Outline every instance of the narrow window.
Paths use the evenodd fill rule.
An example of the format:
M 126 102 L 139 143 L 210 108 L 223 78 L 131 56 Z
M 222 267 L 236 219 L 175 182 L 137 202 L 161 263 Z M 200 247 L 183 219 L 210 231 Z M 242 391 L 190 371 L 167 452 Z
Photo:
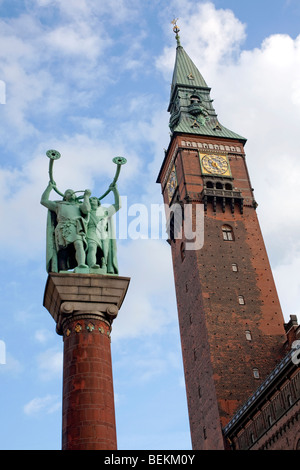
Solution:
M 270 413 L 267 418 L 268 424 L 270 427 L 272 424 L 272 419 Z
M 223 240 L 228 241 L 233 241 L 234 239 L 233 234 L 233 230 L 231 226 L 228 225 L 224 225 L 222 226 Z
M 232 266 L 232 271 L 234 272 L 238 272 L 238 265 L 235 263 L 233 263 Z
M 252 336 L 250 330 L 246 330 L 245 333 L 247 341 L 252 341 Z
M 204 425 L 203 430 L 203 435 L 205 441 L 207 439 L 207 435 L 206 428 Z
M 253 375 L 255 379 L 259 379 L 260 375 L 259 374 L 259 370 L 257 368 L 253 368 Z
M 241 295 L 238 296 L 238 301 L 240 305 L 244 305 L 245 304 L 245 300 L 243 296 Z
M 185 257 L 185 244 L 186 243 L 182 242 L 180 247 L 181 261 L 184 261 Z

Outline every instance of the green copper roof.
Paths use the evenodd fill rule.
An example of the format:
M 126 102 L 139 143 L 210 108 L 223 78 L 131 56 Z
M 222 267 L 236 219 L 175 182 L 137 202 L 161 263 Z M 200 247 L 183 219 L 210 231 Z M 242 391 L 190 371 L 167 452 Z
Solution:
M 246 139 L 240 135 L 224 127 L 219 121 L 213 105 L 213 101 L 210 96 L 210 90 L 198 69 L 180 44 L 179 35 L 176 36 L 177 42 L 176 57 L 171 88 L 170 103 L 168 109 L 170 113 L 170 121 L 169 125 L 172 132 L 228 138 L 235 139 L 246 142 Z
M 176 52 L 176 58 L 172 81 L 171 92 L 172 92 L 176 85 L 179 85 L 195 87 L 208 88 L 207 84 L 197 68 L 185 51 L 182 46 L 178 46 Z
M 173 132 L 190 134 L 197 135 L 203 135 L 207 136 L 228 138 L 235 139 L 246 142 L 246 139 L 242 136 L 228 129 L 219 123 L 218 119 L 209 119 L 204 123 L 203 123 L 197 119 L 192 118 L 192 119 L 184 116 L 180 120 L 178 124 L 173 128 Z

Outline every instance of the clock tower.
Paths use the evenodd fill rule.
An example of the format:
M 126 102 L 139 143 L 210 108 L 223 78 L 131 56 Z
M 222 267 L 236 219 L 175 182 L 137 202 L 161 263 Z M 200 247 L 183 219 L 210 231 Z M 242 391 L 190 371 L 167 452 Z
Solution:
M 177 41 L 176 57 L 169 104 L 171 139 L 162 164 L 157 181 L 161 185 L 164 202 L 168 208 L 169 243 L 171 247 L 189 415 L 193 449 L 226 449 L 222 430 L 236 411 L 267 376 L 283 356 L 285 336 L 284 321 L 256 211 L 257 204 L 255 200 L 246 163 L 245 150 L 246 139 L 221 124 L 215 111 L 208 86 L 197 68 L 181 45 L 178 34 L 179 30 L 175 23 L 174 29 Z M 186 207 L 192 207 L 193 227 L 201 225 L 204 241 L 192 248 L 185 232 Z M 182 208 L 182 226 L 174 223 L 174 206 Z M 196 218 L 197 206 L 202 217 Z

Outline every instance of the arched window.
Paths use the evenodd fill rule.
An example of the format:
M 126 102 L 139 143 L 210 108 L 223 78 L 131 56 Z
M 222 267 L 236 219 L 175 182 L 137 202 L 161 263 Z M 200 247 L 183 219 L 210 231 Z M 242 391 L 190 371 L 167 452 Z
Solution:
M 228 190 L 232 190 L 232 184 L 230 183 L 226 183 L 225 185 L 225 189 Z
M 190 100 L 191 104 L 198 103 L 200 103 L 201 100 L 199 99 L 201 98 L 196 95 L 192 95 L 190 98 Z
M 234 239 L 233 230 L 231 226 L 227 225 L 224 225 L 222 226 L 223 240 L 228 241 L 233 241 Z
M 214 187 L 213 182 L 209 181 L 207 181 L 206 184 L 206 188 L 213 188 Z
M 216 189 L 223 189 L 223 184 L 221 182 L 217 182 L 216 185 Z

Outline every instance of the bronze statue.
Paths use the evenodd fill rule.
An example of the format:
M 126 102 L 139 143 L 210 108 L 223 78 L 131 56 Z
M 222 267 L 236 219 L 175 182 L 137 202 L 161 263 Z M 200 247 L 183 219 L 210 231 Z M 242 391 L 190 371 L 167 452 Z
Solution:
M 58 151 L 50 150 L 46 154 L 50 158 L 49 171 L 50 181 L 41 198 L 41 204 L 48 209 L 47 228 L 47 272 L 71 272 L 113 274 L 118 274 L 118 268 L 116 254 L 116 243 L 112 216 L 121 208 L 120 197 L 116 185 L 121 165 L 126 164 L 126 159 L 119 157 L 112 159 L 117 165 L 116 175 L 108 190 L 99 198 L 91 196 L 91 191 L 87 189 L 83 191 L 75 191 L 68 189 L 62 194 L 57 188 L 53 178 L 53 161 L 61 157 Z M 100 201 L 112 191 L 114 192 L 115 202 L 107 208 L 102 206 Z M 48 200 L 52 189 L 64 198 L 58 201 Z M 84 192 L 83 196 L 76 197 L 77 192 Z

